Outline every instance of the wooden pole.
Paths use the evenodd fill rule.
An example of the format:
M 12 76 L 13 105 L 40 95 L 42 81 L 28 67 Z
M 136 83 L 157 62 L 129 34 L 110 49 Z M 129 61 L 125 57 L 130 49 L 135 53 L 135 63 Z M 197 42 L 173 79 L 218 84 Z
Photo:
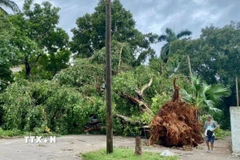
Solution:
M 188 61 L 188 65 L 189 69 L 190 78 L 192 86 L 193 86 L 193 82 L 192 77 L 193 79 L 192 75 L 193 76 L 192 72 L 191 63 L 189 55 L 187 57 Z M 197 110 L 196 112 L 196 116 L 199 120 L 200 119 L 200 115 L 199 117 Z M 194 92 L 192 94 L 194 97 Z
M 190 58 L 191 57 L 187 56 L 188 60 L 188 65 L 189 69 L 190 77 L 192 76 L 192 72 L 191 65 Z
M 237 106 L 239 106 L 239 99 L 238 86 L 238 78 L 236 76 L 236 94 Z
M 112 80 L 111 55 L 111 0 L 106 0 L 106 41 L 105 39 L 106 47 L 106 110 L 107 114 L 106 121 L 106 145 L 107 153 L 112 153 L 113 151 L 113 138 L 112 119 L 112 93 L 111 95 Z
M 136 138 L 135 151 L 135 155 L 141 155 L 142 153 L 141 140 L 140 136 L 137 136 Z

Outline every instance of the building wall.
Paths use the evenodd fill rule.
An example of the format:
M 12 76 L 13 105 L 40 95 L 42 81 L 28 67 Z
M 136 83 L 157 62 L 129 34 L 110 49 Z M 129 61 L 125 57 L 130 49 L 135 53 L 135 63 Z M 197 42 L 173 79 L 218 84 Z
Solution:
M 231 125 L 232 142 L 232 147 L 233 153 L 238 154 L 240 154 L 240 107 L 230 107 L 230 111 Z

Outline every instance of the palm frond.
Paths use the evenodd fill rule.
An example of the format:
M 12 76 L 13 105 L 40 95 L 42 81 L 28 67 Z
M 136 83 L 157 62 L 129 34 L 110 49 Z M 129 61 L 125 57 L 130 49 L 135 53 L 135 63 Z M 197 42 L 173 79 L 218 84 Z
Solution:
M 181 97 L 182 95 L 183 100 L 189 103 L 193 103 L 194 101 L 194 100 L 191 94 L 188 93 L 185 89 L 181 89 L 180 91 Z
M 223 111 L 215 107 L 209 107 L 209 110 L 217 113 L 218 112 L 220 112 Z
M 214 107 L 215 105 L 214 101 L 206 99 L 203 99 L 203 103 L 202 101 L 203 105 L 208 106 L 206 107 L 210 109 L 211 108 L 216 108 Z
M 167 35 L 162 35 L 158 37 L 158 41 L 161 42 L 162 41 L 166 41 L 167 39 Z
M 0 6 L 0 11 L 1 11 L 6 15 L 8 15 L 8 13 L 1 7 Z
M 183 99 L 188 102 L 192 102 L 193 104 L 201 109 L 201 112 L 207 112 L 211 111 L 216 112 L 222 111 L 220 109 L 216 108 L 217 104 L 221 101 L 223 97 L 226 97 L 230 95 L 229 89 L 224 87 L 225 86 L 217 85 L 209 85 L 201 80 L 199 77 L 193 75 L 192 77 L 191 75 L 191 89 L 187 91 L 182 90 Z
M 166 28 L 166 31 L 164 31 L 168 34 L 166 35 L 173 35 L 174 33 L 172 29 L 170 28 Z
M 20 12 L 20 10 L 18 6 L 14 1 L 8 0 L 0 0 L 0 6 L 1 4 L 9 8 L 13 11 L 16 12 Z
M 209 98 L 210 99 L 211 99 L 216 102 L 219 102 L 223 99 L 221 98 L 228 97 L 230 95 L 230 91 L 229 88 L 224 87 L 220 85 L 213 85 L 212 84 L 211 89 L 209 89 L 206 93 Z
M 189 36 L 193 33 L 192 32 L 188 30 L 183 30 L 185 31 L 181 31 L 181 32 L 177 34 L 177 38 L 179 39 L 185 36 Z

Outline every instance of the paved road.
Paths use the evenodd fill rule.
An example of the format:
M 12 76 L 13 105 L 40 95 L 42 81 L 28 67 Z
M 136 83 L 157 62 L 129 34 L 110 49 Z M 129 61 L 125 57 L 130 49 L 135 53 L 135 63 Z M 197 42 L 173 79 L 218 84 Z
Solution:
M 72 135 L 68 136 L 58 137 L 56 143 L 45 143 L 43 142 L 39 144 L 29 143 L 25 143 L 25 139 L 23 138 L 4 139 L 0 139 L 0 160 L 81 160 L 81 153 L 85 153 L 91 151 L 100 149 L 106 147 L 105 136 L 99 135 Z M 191 151 L 187 151 L 179 149 L 166 148 L 161 146 L 144 146 L 142 147 L 144 151 L 158 152 L 159 153 L 165 150 L 169 150 L 175 154 L 180 156 L 180 160 L 240 160 L 240 157 L 230 157 L 231 153 L 230 149 L 231 141 L 230 137 L 228 137 L 224 140 L 217 140 L 216 143 L 215 149 L 213 153 L 205 153 L 205 145 L 203 144 L 199 147 L 194 149 Z M 118 137 L 114 137 L 114 146 L 119 147 L 125 147 L 134 148 L 135 140 L 134 138 Z
M 34 143 L 25 143 L 25 138 L 4 139 L 0 139 L 0 160 L 80 160 L 81 158 L 79 157 L 80 153 L 88 152 L 93 150 L 97 150 L 101 148 L 105 148 L 105 136 L 87 135 L 76 135 L 72 136 L 65 136 L 56 138 L 56 143 L 45 143 L 43 142 L 38 144 Z M 133 138 L 114 137 L 114 146 L 129 145 L 135 142 Z

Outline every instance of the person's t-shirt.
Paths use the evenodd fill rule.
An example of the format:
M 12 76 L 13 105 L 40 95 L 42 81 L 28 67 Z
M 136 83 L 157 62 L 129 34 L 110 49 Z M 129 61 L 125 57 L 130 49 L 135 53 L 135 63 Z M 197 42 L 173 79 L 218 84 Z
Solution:
M 206 121 L 204 126 L 205 130 L 205 136 L 207 136 L 207 130 L 213 131 L 212 130 L 217 127 L 216 123 L 215 122 L 211 120 L 210 122 L 208 121 Z M 213 135 L 214 136 L 215 136 L 214 132 Z

